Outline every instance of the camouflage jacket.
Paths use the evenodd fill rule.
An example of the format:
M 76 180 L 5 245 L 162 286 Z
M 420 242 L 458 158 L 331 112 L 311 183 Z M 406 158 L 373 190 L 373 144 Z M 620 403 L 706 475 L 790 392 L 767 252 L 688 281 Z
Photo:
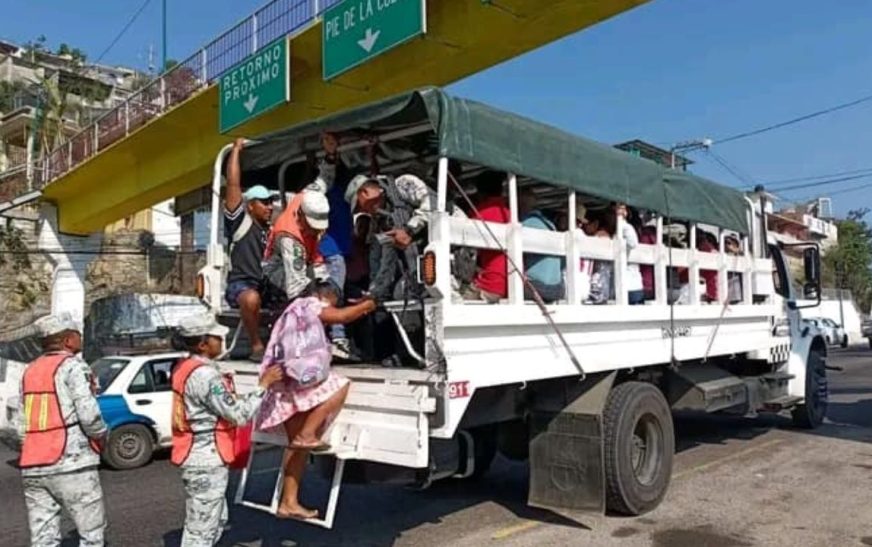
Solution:
M 72 426 L 66 429 L 67 437 L 63 455 L 57 463 L 52 465 L 23 469 L 22 475 L 32 477 L 67 473 L 99 465 L 100 457 L 90 446 L 89 439 L 100 439 L 106 436 L 107 427 L 102 418 L 98 404 L 92 388 L 92 373 L 88 365 L 79 356 L 72 356 L 60 365 L 55 376 L 55 386 L 62 415 L 65 423 Z M 19 388 L 19 401 L 17 429 L 19 441 L 23 442 L 26 428 L 24 417 L 23 376 Z
M 240 397 L 233 391 L 228 390 L 224 384 L 222 374 L 213 362 L 207 361 L 205 366 L 198 367 L 189 377 L 186 383 L 184 392 L 185 408 L 188 422 L 194 434 L 192 447 L 189 456 L 181 467 L 215 467 L 224 465 L 218 454 L 213 432 L 219 417 L 239 426 L 246 424 L 255 416 L 260 407 L 266 392 L 259 386 L 252 392 Z

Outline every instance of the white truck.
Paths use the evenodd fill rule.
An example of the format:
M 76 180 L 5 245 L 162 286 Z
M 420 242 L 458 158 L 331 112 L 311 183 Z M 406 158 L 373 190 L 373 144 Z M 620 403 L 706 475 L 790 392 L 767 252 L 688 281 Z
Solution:
M 376 139 L 380 173 L 392 175 L 431 168 L 434 202 L 419 271 L 427 292 L 422 302 L 386 302 L 405 345 L 406 366 L 388 368 L 376 363 L 335 367 L 353 381 L 348 401 L 328 433 L 335 479 L 323 526 L 331 526 L 344 470 L 363 480 L 400 479 L 421 486 L 442 478 L 476 476 L 486 471 L 497 451 L 510 459 L 529 459 L 529 504 L 539 507 L 641 514 L 659 505 L 670 483 L 674 446 L 672 410 L 693 410 L 753 416 L 760 412 L 789 411 L 798 427 L 813 428 L 822 422 L 827 409 L 826 345 L 819 333 L 803 326 L 796 301 L 819 292 L 819 255 L 817 247 L 787 249 L 768 242 L 765 220 L 765 194 L 740 192 L 479 103 L 454 98 L 437 89 L 422 89 L 257 138 L 243 150 L 242 167 L 247 180 L 277 177 L 276 190 L 299 190 L 309 182 L 324 130 L 339 134 L 341 160 L 350 171 L 368 169 L 374 162 L 362 151 Z M 547 231 L 521 226 L 518 216 L 518 188 L 533 189 L 543 207 L 576 218 L 576 207 L 621 202 L 650 214 L 655 240 L 628 250 L 619 228 L 614 238 L 588 238 L 578 229 Z M 495 305 L 453 298 L 452 253 L 459 248 L 505 251 L 510 260 L 507 298 Z M 451 200 L 464 196 L 482 169 L 505 172 L 511 221 L 505 225 L 451 215 Z M 201 298 L 217 315 L 232 318 L 223 301 L 226 251 L 218 232 L 223 165 L 229 146 L 216 157 L 212 196 L 212 229 L 207 264 L 197 279 Z M 566 294 L 558 303 L 543 306 L 524 299 L 523 254 L 555 255 L 564 259 Z M 609 305 L 583 305 L 582 259 L 614 265 L 614 291 Z M 643 305 L 629 306 L 624 273 L 629 262 L 653 273 L 653 297 Z M 721 298 L 710 304 L 698 290 L 688 290 L 686 304 L 669 297 L 682 271 L 693 289 L 713 270 Z M 801 253 L 805 267 L 804 287 L 791 278 L 785 253 Z M 699 252 L 696 239 L 706 232 L 715 238 L 720 252 Z M 240 377 L 255 380 L 256 366 L 228 360 Z M 679 224 L 689 240 L 683 247 L 669 238 Z M 254 441 L 282 445 L 285 440 L 256 433 Z M 727 237 L 740 240 L 740 252 L 725 253 Z M 462 173 L 449 173 L 449 159 L 461 162 Z M 244 502 L 244 479 L 236 500 Z

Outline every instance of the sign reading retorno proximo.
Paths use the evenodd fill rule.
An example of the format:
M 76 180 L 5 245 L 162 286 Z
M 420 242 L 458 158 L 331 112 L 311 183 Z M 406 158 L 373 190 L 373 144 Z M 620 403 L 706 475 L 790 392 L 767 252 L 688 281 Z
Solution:
M 224 133 L 277 106 L 290 100 L 290 59 L 288 38 L 281 38 L 259 51 L 231 69 L 222 76 L 219 81 L 219 131 Z
M 346 0 L 325 11 L 322 24 L 323 78 L 329 80 L 373 58 L 426 32 L 426 0 Z

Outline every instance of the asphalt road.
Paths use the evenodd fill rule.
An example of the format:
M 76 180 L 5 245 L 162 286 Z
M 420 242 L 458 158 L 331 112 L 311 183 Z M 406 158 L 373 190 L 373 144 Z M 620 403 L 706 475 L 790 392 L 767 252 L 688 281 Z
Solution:
M 344 486 L 334 530 L 328 531 L 292 522 L 279 521 L 256 511 L 231 505 L 231 521 L 221 545 L 414 545 L 418 547 L 442 545 L 622 545 L 696 547 L 728 547 L 750 545 L 872 545 L 872 351 L 862 348 L 835 352 L 828 362 L 845 367 L 844 372 L 830 372 L 831 401 L 826 425 L 811 433 L 791 429 L 786 418 L 775 417 L 753 420 L 679 415 L 676 420 L 679 442 L 672 485 L 661 507 L 640 518 L 603 517 L 575 514 L 562 515 L 526 508 L 526 466 L 499 460 L 489 474 L 478 483 L 443 482 L 422 493 L 391 486 Z M 101 472 L 110 520 L 109 540 L 113 546 L 178 545 L 185 508 L 179 475 L 164 456 L 142 469 L 123 472 Z M 28 534 L 19 476 L 12 464 L 16 455 L 5 448 L 0 449 L 0 544 L 6 547 L 26 545 Z M 319 479 L 309 479 L 303 498 L 311 504 L 324 504 L 327 484 Z M 64 545 L 77 545 L 71 524 L 66 521 Z M 265 473 L 255 479 L 265 483 L 271 478 Z

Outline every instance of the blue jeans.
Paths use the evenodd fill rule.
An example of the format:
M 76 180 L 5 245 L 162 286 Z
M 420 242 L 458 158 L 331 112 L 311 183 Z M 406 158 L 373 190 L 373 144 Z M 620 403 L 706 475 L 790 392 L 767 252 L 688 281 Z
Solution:
M 340 254 L 329 256 L 324 258 L 330 279 L 340 290 L 344 294 L 344 290 L 346 275 L 346 264 L 344 256 Z M 341 338 L 346 338 L 345 326 L 340 324 L 335 324 L 330 327 L 330 336 L 333 340 Z M 340 300 L 340 305 L 343 303 Z
M 225 299 L 229 306 L 234 309 L 239 309 L 238 299 L 241 294 L 249 290 L 254 290 L 260 292 L 260 288 L 258 284 L 249 280 L 238 280 L 228 283 L 225 292 Z

